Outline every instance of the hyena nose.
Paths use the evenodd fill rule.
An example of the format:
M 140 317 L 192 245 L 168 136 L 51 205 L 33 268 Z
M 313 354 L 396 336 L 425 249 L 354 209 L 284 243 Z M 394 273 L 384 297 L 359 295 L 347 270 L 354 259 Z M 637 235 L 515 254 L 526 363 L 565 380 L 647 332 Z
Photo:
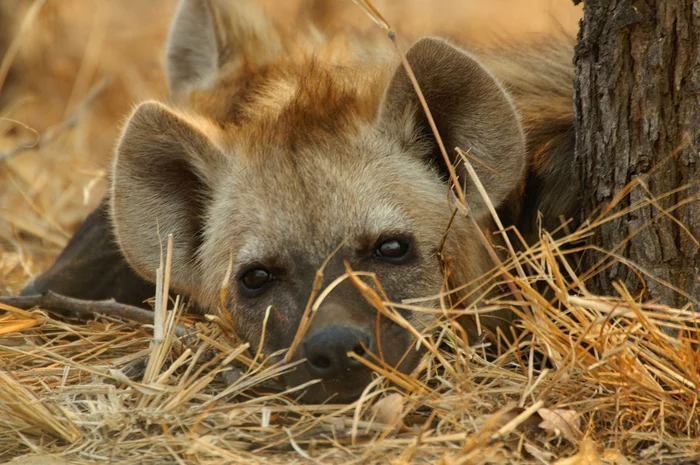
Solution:
M 353 352 L 361 357 L 367 358 L 373 346 L 373 338 L 368 331 L 353 326 L 343 325 L 333 325 L 317 330 L 303 343 L 303 355 L 307 360 L 308 369 L 315 378 L 330 379 L 341 377 L 351 372 L 360 370 L 365 367 L 360 361 L 348 356 L 348 352 Z

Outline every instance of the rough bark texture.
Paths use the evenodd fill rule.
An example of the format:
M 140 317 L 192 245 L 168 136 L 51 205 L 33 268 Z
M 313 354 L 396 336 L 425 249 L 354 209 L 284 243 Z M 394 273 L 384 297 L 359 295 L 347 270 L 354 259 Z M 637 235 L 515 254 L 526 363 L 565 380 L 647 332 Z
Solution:
M 611 212 L 619 212 L 640 202 L 678 190 L 657 202 L 627 212 L 597 229 L 593 244 L 627 258 L 657 279 L 633 273 L 627 266 L 617 262 L 589 281 L 590 290 L 615 296 L 612 281 L 623 281 L 634 294 L 659 300 L 665 304 L 681 305 L 691 300 L 698 311 L 700 306 L 700 137 L 700 0 L 584 0 L 584 12 L 575 59 L 577 76 L 575 86 L 576 160 L 584 188 L 583 203 L 586 218 L 597 216 L 627 184 L 636 179 L 642 181 Z M 584 265 L 594 265 L 605 256 L 601 252 L 585 252 Z M 660 283 L 658 278 L 678 288 L 677 292 Z

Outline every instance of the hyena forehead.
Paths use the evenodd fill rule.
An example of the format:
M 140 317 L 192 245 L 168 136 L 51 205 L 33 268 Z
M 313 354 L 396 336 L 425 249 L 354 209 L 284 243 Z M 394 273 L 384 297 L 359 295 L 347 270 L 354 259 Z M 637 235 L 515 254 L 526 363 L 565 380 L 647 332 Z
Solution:
M 303 251 L 305 255 L 325 257 L 343 241 L 349 247 L 357 247 L 386 234 L 410 234 L 418 237 L 427 245 L 440 239 L 450 215 L 444 190 L 435 173 L 417 157 L 406 156 L 405 148 L 373 130 L 356 132 L 356 139 L 338 137 L 339 143 L 286 154 L 282 148 L 268 148 L 268 155 L 254 155 L 234 157 L 238 162 L 226 184 L 217 190 L 206 230 L 209 238 L 216 246 L 234 252 L 238 263 L 259 260 L 285 249 Z M 263 163 L 252 162 L 261 159 L 267 160 Z
M 320 262 L 327 258 L 335 249 L 344 246 L 351 249 L 357 249 L 366 246 L 366 241 L 388 233 L 405 234 L 413 234 L 416 228 L 403 212 L 394 205 L 384 202 L 379 202 L 373 205 L 362 215 L 353 216 L 347 212 L 317 222 L 312 215 L 297 215 L 293 219 L 288 215 L 273 219 L 274 224 L 267 223 L 263 226 L 244 232 L 241 242 L 241 247 L 235 255 L 235 263 L 242 266 L 252 263 L 272 259 L 288 262 L 292 260 L 291 253 L 296 250 L 311 262 Z

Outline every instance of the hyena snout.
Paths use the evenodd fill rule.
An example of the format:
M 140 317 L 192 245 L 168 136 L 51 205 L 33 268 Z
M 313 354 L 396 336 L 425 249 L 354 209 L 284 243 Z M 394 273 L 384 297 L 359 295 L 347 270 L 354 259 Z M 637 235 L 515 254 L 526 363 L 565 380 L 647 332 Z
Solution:
M 334 324 L 329 326 L 315 330 L 304 342 L 302 346 L 302 355 L 306 360 L 308 370 L 313 377 L 325 380 L 337 379 L 350 376 L 366 369 L 365 365 L 359 360 L 349 355 L 353 353 L 362 358 L 368 358 L 370 353 L 374 350 L 374 338 L 368 330 L 347 324 Z

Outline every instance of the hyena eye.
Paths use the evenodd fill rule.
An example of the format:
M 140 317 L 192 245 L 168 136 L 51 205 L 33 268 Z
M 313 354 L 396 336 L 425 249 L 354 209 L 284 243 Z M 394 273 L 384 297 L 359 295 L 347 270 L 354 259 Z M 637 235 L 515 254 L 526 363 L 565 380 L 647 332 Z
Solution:
M 380 241 L 375 248 L 374 253 L 376 257 L 395 263 L 400 263 L 410 258 L 411 252 L 411 241 L 406 238 L 388 238 Z
M 267 269 L 258 266 L 247 270 L 240 276 L 240 282 L 243 288 L 248 291 L 256 291 L 261 289 L 273 279 L 272 273 Z

